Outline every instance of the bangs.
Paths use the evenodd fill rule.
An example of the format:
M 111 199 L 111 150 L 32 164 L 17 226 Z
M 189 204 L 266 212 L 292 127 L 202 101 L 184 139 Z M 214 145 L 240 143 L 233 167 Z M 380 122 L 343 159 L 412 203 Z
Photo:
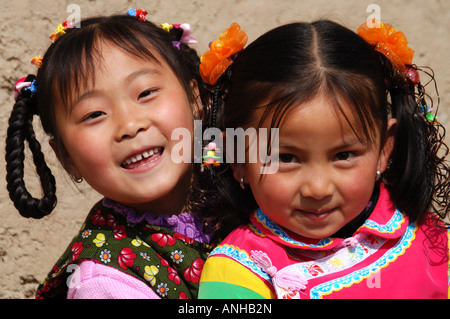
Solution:
M 126 52 L 140 59 L 154 62 L 160 65 L 160 62 L 152 52 L 152 49 L 158 51 L 154 43 L 147 39 L 141 36 L 139 31 L 132 28 L 129 24 L 121 26 L 116 20 L 115 24 L 100 23 L 84 26 L 79 30 L 69 30 L 65 36 L 59 39 L 54 51 L 50 73 L 53 77 L 51 82 L 56 96 L 66 109 L 69 108 L 74 99 L 84 90 L 88 87 L 94 86 L 95 82 L 96 73 L 102 65 L 102 60 L 101 45 L 105 44 L 109 44 L 122 49 Z
M 360 142 L 365 144 L 375 142 L 378 136 L 378 132 L 384 132 L 386 128 L 384 123 L 381 119 L 385 118 L 386 103 L 381 100 L 377 94 L 372 82 L 363 76 L 355 74 L 346 73 L 341 71 L 339 75 L 327 74 L 323 76 L 318 76 L 316 81 L 310 81 L 306 84 L 296 86 L 295 89 L 287 85 L 279 86 L 270 86 L 270 88 L 263 83 L 258 87 L 259 96 L 263 96 L 262 92 L 269 92 L 269 99 L 265 101 L 260 101 L 260 106 L 255 107 L 264 110 L 257 126 L 261 127 L 266 120 L 271 117 L 270 127 L 275 128 L 279 127 L 287 111 L 293 107 L 300 107 L 318 96 L 322 94 L 327 97 L 331 104 L 335 109 L 337 115 L 341 115 L 348 124 Z M 381 139 L 385 138 L 382 133 Z

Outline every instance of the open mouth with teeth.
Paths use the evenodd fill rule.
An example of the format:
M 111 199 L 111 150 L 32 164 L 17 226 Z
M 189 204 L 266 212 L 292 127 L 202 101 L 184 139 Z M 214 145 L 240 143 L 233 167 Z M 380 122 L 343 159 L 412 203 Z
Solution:
M 141 152 L 143 153 L 136 154 L 126 159 L 122 162 L 121 167 L 127 169 L 132 169 L 155 161 L 160 158 L 164 150 L 164 148 L 155 148 L 148 150 Z

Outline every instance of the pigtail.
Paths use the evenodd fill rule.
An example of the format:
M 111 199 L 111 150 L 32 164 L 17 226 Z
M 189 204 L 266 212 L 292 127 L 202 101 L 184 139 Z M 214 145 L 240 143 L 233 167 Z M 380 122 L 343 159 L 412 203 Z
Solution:
M 397 119 L 395 143 L 387 171 L 382 175 L 392 199 L 400 210 L 406 213 L 412 221 L 417 221 L 430 209 L 442 218 L 446 218 L 449 208 L 450 196 L 450 167 L 445 158 L 448 154 L 448 148 L 444 142 L 445 130 L 442 125 L 435 120 L 435 115 L 431 115 L 429 111 L 432 101 L 426 93 L 425 88 L 418 79 L 414 82 L 403 73 L 399 71 L 382 55 L 384 65 L 387 70 L 388 88 L 392 117 Z M 411 66 L 411 71 L 417 75 L 417 66 Z M 433 74 L 427 73 L 432 78 L 430 82 L 434 82 Z M 437 113 L 438 106 L 434 109 Z
M 56 184 L 55 179 L 45 162 L 44 156 L 41 150 L 40 144 L 37 140 L 32 126 L 33 112 L 31 108 L 32 98 L 30 97 L 19 96 L 13 108 L 9 121 L 9 126 L 7 131 L 6 146 L 6 153 L 5 157 L 7 165 L 7 188 L 11 199 L 22 216 L 39 219 L 49 214 L 54 208 L 56 204 Z M 26 140 L 32 153 L 35 166 L 40 179 L 44 195 L 41 199 L 37 199 L 32 196 L 27 189 L 24 180 L 25 142 Z

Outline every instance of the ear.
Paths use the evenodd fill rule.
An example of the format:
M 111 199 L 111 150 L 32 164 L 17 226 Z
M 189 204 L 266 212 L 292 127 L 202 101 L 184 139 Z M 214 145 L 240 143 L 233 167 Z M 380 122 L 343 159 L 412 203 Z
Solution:
M 388 165 L 389 159 L 392 153 L 395 142 L 396 128 L 397 120 L 395 119 L 390 119 L 388 122 L 386 136 L 385 134 L 385 139 L 384 144 L 381 149 L 378 162 L 377 169 L 378 170 L 382 173 L 386 170 Z
M 193 113 L 194 119 L 202 119 L 203 111 L 203 106 L 197 81 L 195 80 L 191 80 L 190 85 L 192 92 L 192 93 L 195 98 L 195 100 L 193 104 Z
M 74 176 L 78 179 L 81 175 L 78 172 L 75 165 L 62 144 L 57 142 L 55 138 L 51 138 L 49 142 L 49 143 L 55 154 L 58 159 L 62 165 L 69 175 Z
M 229 164 L 233 171 L 233 175 L 236 181 L 240 183 L 241 179 L 243 178 L 245 183 L 245 165 L 242 163 L 231 163 Z

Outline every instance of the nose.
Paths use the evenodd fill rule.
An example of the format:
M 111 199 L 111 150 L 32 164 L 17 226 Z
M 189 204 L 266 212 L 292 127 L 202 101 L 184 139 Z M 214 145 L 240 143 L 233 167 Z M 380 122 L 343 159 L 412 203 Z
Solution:
M 321 200 L 325 198 L 330 197 L 333 193 L 334 185 L 330 176 L 326 169 L 318 167 L 312 168 L 307 171 L 304 170 L 301 178 L 300 193 L 302 197 L 306 198 L 310 198 L 316 200 Z
M 150 127 L 151 123 L 147 116 L 141 112 L 139 112 L 139 108 L 137 107 L 123 105 L 116 113 L 116 120 L 118 124 L 117 126 L 116 139 L 119 141 L 130 139 L 136 137 L 140 132 L 144 132 Z

